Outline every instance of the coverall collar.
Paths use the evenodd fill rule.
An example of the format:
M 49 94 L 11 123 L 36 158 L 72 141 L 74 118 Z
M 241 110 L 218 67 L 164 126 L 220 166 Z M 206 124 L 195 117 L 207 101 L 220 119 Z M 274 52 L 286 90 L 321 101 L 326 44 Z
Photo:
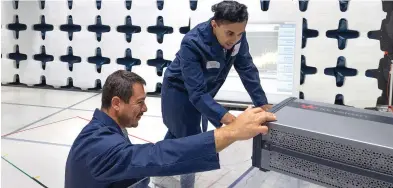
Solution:
M 215 44 L 215 43 L 219 44 L 217 39 L 213 32 L 213 27 L 211 25 L 212 18 L 210 18 L 206 23 L 206 27 L 202 29 L 202 33 L 203 39 L 205 43 Z
M 221 45 L 213 32 L 213 28 L 211 24 L 212 18 L 210 18 L 206 23 L 206 27 L 204 27 L 201 31 L 201 33 L 204 43 L 207 44 L 212 47 L 212 50 L 217 56 L 222 57 L 225 59 L 225 54 L 224 52 L 226 51 Z M 233 48 L 228 51 L 232 51 Z M 240 41 L 236 43 L 238 43 L 241 41 L 239 40 Z
M 123 133 L 119 125 L 108 115 L 104 112 L 99 109 L 96 109 L 93 115 L 93 119 L 95 119 L 101 122 L 107 126 L 114 127 L 118 130 L 118 132 L 122 134 Z
M 211 25 L 212 18 L 210 18 L 206 23 L 206 28 L 205 26 L 202 30 L 201 28 L 201 35 L 203 39 L 204 43 L 212 47 L 212 50 L 217 56 L 224 57 L 224 48 L 221 46 L 213 32 L 213 28 Z

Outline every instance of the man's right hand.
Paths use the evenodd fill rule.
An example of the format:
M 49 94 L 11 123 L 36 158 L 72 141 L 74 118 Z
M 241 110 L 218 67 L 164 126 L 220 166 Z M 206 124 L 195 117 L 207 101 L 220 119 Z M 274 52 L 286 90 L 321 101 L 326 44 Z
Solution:
M 276 119 L 275 115 L 269 112 L 267 112 L 260 108 L 254 108 L 248 107 L 244 112 L 239 115 L 233 123 L 228 126 L 233 130 L 233 134 L 236 140 L 246 140 L 254 137 L 259 134 L 266 134 L 268 131 L 268 127 L 264 125 L 266 122 L 275 121 Z
M 269 112 L 267 112 L 258 107 L 254 108 L 249 107 L 234 120 L 233 122 L 228 125 L 215 130 L 216 147 L 216 151 L 219 152 L 223 149 L 227 147 L 231 144 L 236 141 L 242 140 L 246 140 L 254 137 L 259 134 L 267 134 L 268 130 L 267 126 L 263 125 L 267 122 L 271 121 L 275 121 L 276 119 L 275 115 Z

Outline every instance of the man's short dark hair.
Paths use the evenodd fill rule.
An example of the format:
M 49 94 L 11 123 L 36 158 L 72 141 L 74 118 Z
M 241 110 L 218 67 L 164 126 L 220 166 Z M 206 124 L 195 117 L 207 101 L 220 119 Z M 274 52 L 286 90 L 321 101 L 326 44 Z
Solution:
M 144 79 L 135 73 L 124 70 L 118 70 L 108 76 L 103 87 L 102 94 L 101 104 L 101 108 L 106 109 L 107 109 L 111 106 L 111 102 L 112 98 L 116 96 L 118 97 L 126 103 L 128 103 L 130 98 L 133 94 L 133 90 L 132 88 L 133 84 L 138 83 L 145 85 L 146 85 L 146 83 Z
M 248 15 L 247 6 L 243 4 L 237 2 L 237 1 L 226 0 L 212 6 L 212 10 L 214 13 L 213 20 L 220 23 L 225 22 L 235 23 L 240 22 L 248 21 Z

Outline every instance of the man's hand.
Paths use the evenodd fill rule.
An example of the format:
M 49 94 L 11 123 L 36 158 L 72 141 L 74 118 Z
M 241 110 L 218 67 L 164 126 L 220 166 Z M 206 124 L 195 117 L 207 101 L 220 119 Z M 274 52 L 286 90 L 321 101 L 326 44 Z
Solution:
M 268 131 L 268 127 L 263 125 L 267 122 L 271 121 L 275 121 L 276 119 L 275 115 L 269 112 L 262 110 L 262 108 L 254 108 L 248 107 L 245 111 L 238 116 L 232 123 L 224 127 L 215 130 L 216 151 L 219 152 L 231 144 L 236 141 L 242 140 L 246 140 L 254 137 L 259 134 L 266 134 Z
M 221 118 L 221 123 L 227 125 L 233 122 L 236 118 L 236 117 L 228 112 L 223 116 L 222 120 Z
M 254 137 L 259 134 L 266 134 L 268 131 L 268 127 L 264 125 L 267 122 L 276 120 L 276 118 L 274 114 L 265 111 L 260 108 L 254 108 L 248 107 L 244 112 L 237 117 L 233 124 L 230 124 L 229 127 L 232 128 L 236 140 L 246 140 Z
M 265 111 L 269 111 L 273 106 L 274 105 L 267 104 L 260 107 Z

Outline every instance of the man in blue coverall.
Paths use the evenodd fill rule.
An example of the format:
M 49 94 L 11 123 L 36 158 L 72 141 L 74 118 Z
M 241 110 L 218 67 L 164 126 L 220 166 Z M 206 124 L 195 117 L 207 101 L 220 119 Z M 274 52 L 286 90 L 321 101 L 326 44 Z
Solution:
M 156 176 L 168 176 L 220 169 L 217 153 L 236 141 L 249 139 L 259 134 L 267 133 L 268 128 L 261 125 L 268 121 L 276 121 L 275 116 L 258 108 L 249 108 L 237 117 L 235 121 L 221 128 L 200 134 L 182 138 L 161 141 L 154 144 L 132 144 L 128 138 L 126 128 L 136 127 L 143 114 L 147 109 L 145 102 L 146 95 L 144 88 L 145 83 L 144 79 L 134 73 L 123 70 L 119 70 L 111 74 L 107 79 L 103 87 L 101 109 L 96 109 L 91 120 L 78 135 L 71 148 L 67 160 L 65 174 L 65 188 L 123 188 L 139 182 L 137 187 L 146 187 L 149 182 L 149 177 Z
M 246 37 L 245 29 L 248 19 L 247 7 L 235 1 L 224 1 L 212 6 L 212 10 L 214 14 L 213 18 L 196 26 L 185 35 L 181 43 L 180 49 L 177 53 L 174 61 L 170 63 L 165 72 L 161 92 L 162 114 L 164 123 L 168 129 L 165 139 L 180 138 L 201 133 L 206 131 L 209 120 L 215 127 L 219 127 L 223 124 L 228 124 L 234 121 L 235 117 L 213 99 L 221 87 L 224 83 L 232 65 L 238 73 L 243 84 L 248 93 L 251 97 L 254 105 L 268 111 L 271 107 L 268 102 L 260 83 L 259 73 L 253 62 Z M 189 188 L 194 180 L 194 174 L 180 176 L 182 180 Z

